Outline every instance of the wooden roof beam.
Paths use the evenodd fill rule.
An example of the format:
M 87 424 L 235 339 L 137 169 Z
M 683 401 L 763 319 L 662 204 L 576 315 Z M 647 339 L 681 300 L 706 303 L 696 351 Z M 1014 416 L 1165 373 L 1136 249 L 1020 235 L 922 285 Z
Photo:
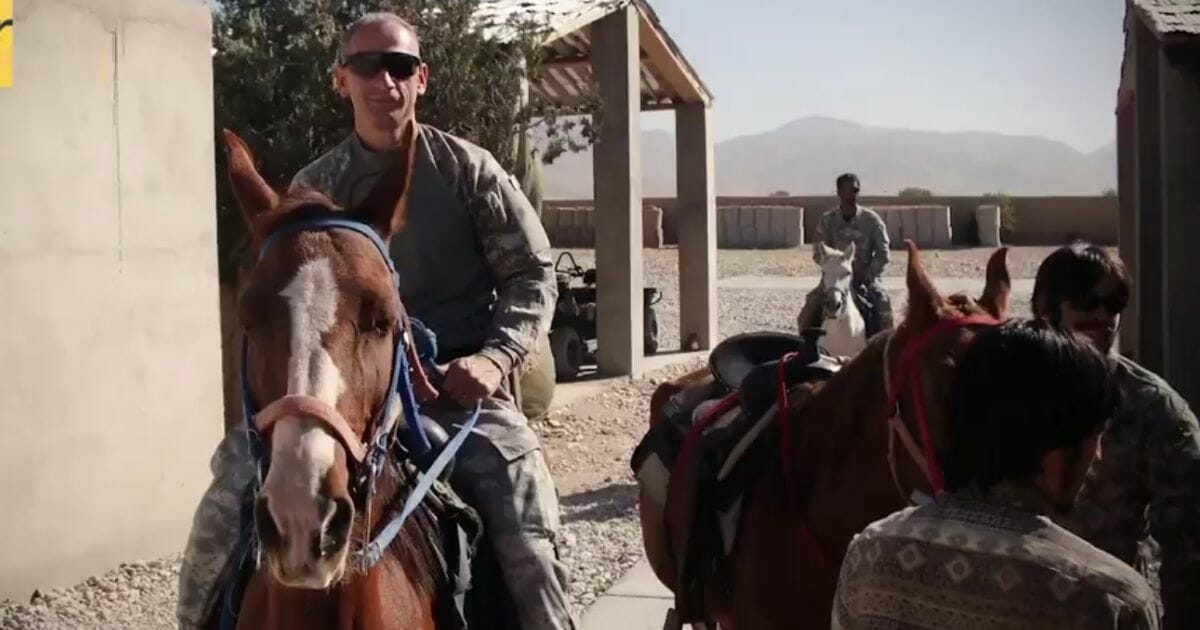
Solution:
M 639 36 L 642 50 L 657 71 L 657 74 L 665 84 L 689 102 L 697 102 L 709 105 L 709 99 L 699 85 L 690 75 L 681 62 L 639 6 Z

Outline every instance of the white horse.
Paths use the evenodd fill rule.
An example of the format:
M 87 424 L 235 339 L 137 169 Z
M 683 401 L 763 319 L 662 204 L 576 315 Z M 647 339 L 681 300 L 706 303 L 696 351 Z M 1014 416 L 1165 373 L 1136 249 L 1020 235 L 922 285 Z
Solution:
M 845 251 L 829 247 L 822 243 L 817 243 L 819 262 L 822 268 L 823 308 L 820 327 L 827 333 L 821 337 L 820 346 L 827 353 L 837 357 L 854 358 L 867 344 L 865 322 L 852 296 L 851 281 L 855 246 L 852 242 Z

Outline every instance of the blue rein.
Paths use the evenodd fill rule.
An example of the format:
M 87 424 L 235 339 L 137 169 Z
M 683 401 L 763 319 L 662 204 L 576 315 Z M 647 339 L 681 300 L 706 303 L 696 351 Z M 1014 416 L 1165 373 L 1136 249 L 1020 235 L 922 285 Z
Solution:
M 472 415 L 427 468 L 422 465 L 431 455 L 432 448 L 420 420 L 418 403 L 412 386 L 405 334 L 399 331 L 396 340 L 388 394 L 381 413 L 375 420 L 374 434 L 366 443 L 368 450 L 360 483 L 367 489 L 364 504 L 369 509 L 375 489 L 375 484 L 386 463 L 389 449 L 398 427 L 404 426 L 399 442 L 412 461 L 422 468 L 421 479 L 410 494 L 401 510 L 390 517 L 369 544 L 359 553 L 364 570 L 374 566 L 401 530 L 407 519 L 422 501 L 476 424 L 481 410 L 481 403 L 477 403 Z M 360 222 L 341 218 L 323 217 L 286 225 L 271 235 L 263 245 L 260 260 L 273 243 L 282 237 L 303 231 L 345 229 L 364 235 L 373 243 L 386 264 L 398 289 L 398 274 L 385 243 L 372 228 Z M 251 398 L 247 374 L 248 356 L 248 342 L 243 338 L 242 357 L 242 391 L 244 420 L 251 437 L 251 451 L 258 465 L 258 476 L 254 490 L 256 495 L 263 480 L 265 460 L 261 448 L 262 439 L 255 426 L 256 409 Z M 415 319 L 411 328 L 415 335 L 425 334 L 426 338 L 412 340 L 420 351 L 423 341 L 426 352 L 421 360 L 432 376 L 441 376 L 441 369 L 435 364 L 436 342 L 429 331 Z M 392 393 L 400 399 L 404 422 L 388 426 L 394 403 Z M 233 595 L 230 588 L 225 595 L 227 599 Z M 232 612 L 227 605 L 225 614 Z

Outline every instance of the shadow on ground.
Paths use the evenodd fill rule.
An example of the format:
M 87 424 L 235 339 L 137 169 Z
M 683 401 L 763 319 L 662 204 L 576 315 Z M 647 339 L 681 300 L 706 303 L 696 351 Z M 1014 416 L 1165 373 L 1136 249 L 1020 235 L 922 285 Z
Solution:
M 593 522 L 601 522 L 617 518 L 625 518 L 636 514 L 638 490 L 636 483 L 615 483 L 599 488 L 575 493 L 562 497 L 561 502 L 564 509 L 563 523 L 570 523 L 582 521 Z

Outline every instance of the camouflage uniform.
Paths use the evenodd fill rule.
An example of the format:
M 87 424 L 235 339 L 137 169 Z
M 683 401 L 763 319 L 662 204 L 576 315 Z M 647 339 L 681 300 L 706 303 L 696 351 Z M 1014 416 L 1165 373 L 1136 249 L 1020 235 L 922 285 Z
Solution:
M 885 223 L 876 212 L 859 205 L 850 220 L 843 218 L 841 209 L 836 207 L 825 212 L 818 221 L 813 241 L 813 260 L 820 264 L 818 244 L 822 243 L 844 251 L 851 243 L 855 243 L 855 258 L 852 263 L 853 281 L 854 286 L 862 286 L 876 314 L 875 326 L 868 324 L 868 331 L 875 332 L 892 328 L 892 317 L 890 299 L 880 281 L 882 273 L 889 261 L 890 242 Z M 815 325 L 823 303 L 823 288 L 819 285 L 806 296 L 805 303 L 797 319 L 799 330 Z
M 1163 628 L 1200 628 L 1200 443 L 1200 426 L 1186 402 L 1162 379 L 1124 356 L 1114 355 L 1123 402 L 1101 438 L 1101 458 L 1092 468 L 1080 496 L 1075 516 L 1077 531 L 1091 542 L 1142 571 L 1154 583 L 1154 545 L 1162 550 L 1157 574 L 1164 609 Z
M 409 313 L 437 334 L 440 363 L 477 353 L 495 362 L 505 374 L 505 385 L 485 401 L 475 430 L 456 459 L 454 476 L 484 520 L 526 630 L 575 628 L 569 609 L 567 570 L 554 545 L 560 526 L 557 493 L 537 437 L 512 398 L 522 363 L 536 351 L 537 340 L 549 325 L 557 292 L 547 237 L 539 220 L 515 181 L 485 149 L 431 127 L 420 125 L 406 228 L 391 240 L 391 253 L 399 272 L 400 292 Z M 179 621 L 187 628 L 201 617 L 217 574 L 233 546 L 240 491 L 254 474 L 252 464 L 235 431 L 223 441 L 213 462 L 214 482 L 197 511 L 181 578 Z M 361 202 L 380 176 L 384 156 L 368 150 L 354 134 L 299 172 L 291 185 L 326 191 L 337 203 L 349 207 Z M 452 435 L 467 414 L 428 406 L 425 411 Z

